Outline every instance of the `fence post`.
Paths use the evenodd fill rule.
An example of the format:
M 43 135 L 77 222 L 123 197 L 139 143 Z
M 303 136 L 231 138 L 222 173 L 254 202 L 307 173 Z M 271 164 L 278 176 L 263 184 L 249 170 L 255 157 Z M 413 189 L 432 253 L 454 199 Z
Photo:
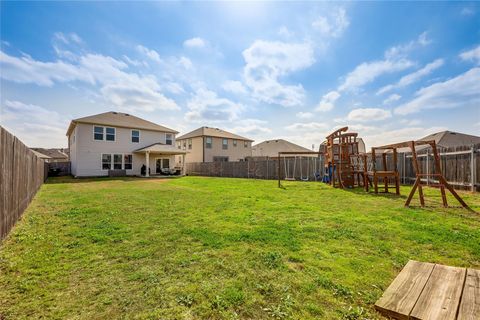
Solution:
M 475 191 L 475 187 L 476 177 L 475 178 L 476 172 L 476 163 L 475 148 L 473 144 L 471 147 L 471 157 L 470 161 L 471 177 L 471 191 L 473 192 Z

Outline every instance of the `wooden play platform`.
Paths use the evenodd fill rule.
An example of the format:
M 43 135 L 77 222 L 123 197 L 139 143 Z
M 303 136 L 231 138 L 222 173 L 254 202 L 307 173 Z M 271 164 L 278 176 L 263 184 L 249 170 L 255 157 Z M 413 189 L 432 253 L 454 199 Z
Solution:
M 426 263 L 410 260 L 376 303 L 375 308 L 384 315 L 396 319 L 423 319 L 440 320 L 445 319 L 480 320 L 480 270 L 454 267 L 430 263 Z

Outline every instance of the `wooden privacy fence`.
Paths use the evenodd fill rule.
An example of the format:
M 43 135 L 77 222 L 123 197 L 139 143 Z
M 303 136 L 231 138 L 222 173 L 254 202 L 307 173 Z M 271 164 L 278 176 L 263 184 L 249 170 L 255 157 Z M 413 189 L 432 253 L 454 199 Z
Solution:
M 443 175 L 449 183 L 456 188 L 480 191 L 480 145 L 466 146 L 445 149 L 440 147 L 440 156 Z M 191 175 L 264 179 L 278 179 L 278 167 L 277 158 L 268 158 L 266 159 L 234 162 L 187 163 L 187 174 Z M 296 157 L 280 158 L 280 179 L 295 177 L 297 181 L 308 176 L 308 181 L 315 180 L 314 175 L 317 171 L 323 178 L 324 156 L 318 158 Z M 416 178 L 410 153 L 398 153 L 397 163 L 400 179 L 403 184 L 413 184 Z M 433 172 L 434 163 L 432 153 L 428 148 L 417 152 L 420 169 L 423 173 Z M 389 167 L 393 159 L 392 155 L 387 155 L 387 162 Z M 377 165 L 382 165 L 381 156 L 376 161 Z M 436 183 L 431 177 L 426 183 Z M 382 170 L 379 166 L 378 170 Z
M 38 157 L 17 138 L 0 126 L 0 240 L 6 236 L 24 211 L 46 178 L 46 173 L 44 161 Z

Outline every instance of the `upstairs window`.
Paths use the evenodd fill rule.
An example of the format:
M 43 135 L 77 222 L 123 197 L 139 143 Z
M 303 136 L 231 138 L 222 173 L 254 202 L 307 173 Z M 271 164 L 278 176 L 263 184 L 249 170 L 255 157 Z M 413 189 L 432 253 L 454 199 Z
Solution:
M 183 143 L 183 150 L 186 150 L 186 140 L 184 140 Z
M 124 157 L 124 169 L 127 170 L 131 170 L 132 168 L 132 155 L 130 154 L 125 154 Z
M 173 135 L 168 133 L 166 135 L 166 145 L 172 145 L 173 141 Z
M 191 150 L 192 148 L 192 139 L 188 139 L 188 149 Z
M 233 146 L 236 147 L 237 147 L 237 140 L 233 140 Z
M 104 127 L 98 126 L 94 126 L 94 140 L 104 140 Z
M 106 140 L 109 141 L 115 141 L 115 128 L 108 127 L 104 128 L 106 129 Z
M 102 154 L 102 170 L 111 170 L 112 158 L 111 154 Z
M 138 130 L 132 130 L 131 135 L 132 133 L 131 140 L 134 143 L 139 143 L 140 137 L 140 131 Z
M 247 148 L 248 146 L 248 141 L 244 141 L 244 147 Z
M 222 140 L 222 149 L 228 149 L 228 139 L 224 138 Z
M 206 137 L 205 142 L 205 147 L 209 149 L 213 148 L 212 147 L 212 137 Z
M 178 149 L 181 149 L 181 143 L 179 140 L 177 143 Z

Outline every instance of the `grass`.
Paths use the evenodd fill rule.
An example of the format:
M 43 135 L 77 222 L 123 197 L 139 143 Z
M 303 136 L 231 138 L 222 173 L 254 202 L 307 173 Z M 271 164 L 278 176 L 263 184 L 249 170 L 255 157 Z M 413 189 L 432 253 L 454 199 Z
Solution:
M 73 319 L 325 319 L 379 319 L 373 304 L 409 259 L 480 268 L 480 216 L 458 208 L 403 208 L 405 196 L 367 194 L 360 190 L 344 191 L 318 183 L 285 182 L 286 189 L 277 189 L 275 181 L 187 177 L 173 180 L 134 179 L 52 179 L 43 186 L 21 220 L 3 243 L 0 252 L 0 319 L 68 318 Z M 480 211 L 480 196 L 465 192 L 461 195 L 476 211 Z M 438 190 L 427 190 L 429 204 L 441 204 Z M 402 194 L 407 195 L 410 187 L 402 187 Z

